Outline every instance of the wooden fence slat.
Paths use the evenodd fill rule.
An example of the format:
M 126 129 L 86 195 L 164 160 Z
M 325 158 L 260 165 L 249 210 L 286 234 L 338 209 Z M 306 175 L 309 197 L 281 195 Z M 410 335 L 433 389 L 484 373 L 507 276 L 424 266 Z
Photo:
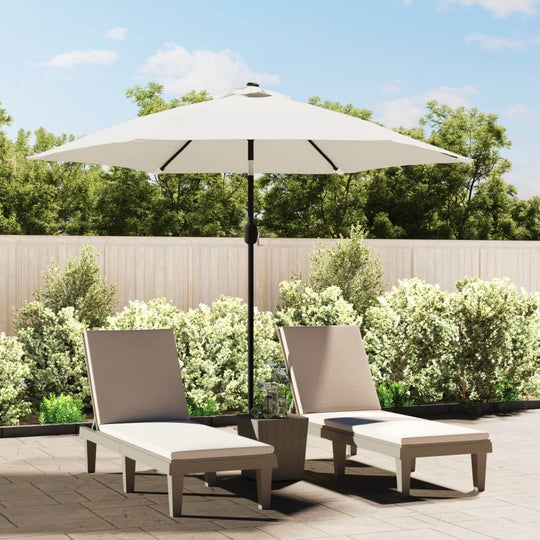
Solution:
M 184 310 L 202 303 L 210 304 L 215 298 L 223 294 L 244 297 L 247 288 L 246 247 L 241 238 L 89 237 L 0 235 L 0 331 L 12 333 L 13 311 L 33 298 L 33 293 L 42 286 L 44 271 L 53 259 L 63 266 L 70 256 L 77 256 L 84 245 L 93 245 L 100 253 L 98 260 L 111 282 L 117 285 L 119 310 L 130 300 L 147 300 L 164 296 Z M 497 277 L 508 277 L 518 286 L 529 292 L 540 292 L 540 242 L 510 241 L 394 240 L 373 240 L 365 240 L 375 256 L 380 257 L 387 286 L 395 285 L 398 280 L 415 276 L 440 285 L 443 290 L 453 290 L 456 281 L 467 276 L 478 276 L 487 280 Z M 278 283 L 296 274 L 308 275 L 310 268 L 310 254 L 319 243 L 328 246 L 335 244 L 335 240 L 261 238 L 255 249 L 256 303 L 261 310 L 272 310 L 279 302 Z

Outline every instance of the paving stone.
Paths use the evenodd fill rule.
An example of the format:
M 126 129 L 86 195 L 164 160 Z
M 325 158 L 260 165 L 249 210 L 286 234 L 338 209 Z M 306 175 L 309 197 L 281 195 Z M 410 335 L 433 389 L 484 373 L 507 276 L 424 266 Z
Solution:
M 331 535 L 348 535 L 375 532 L 397 531 L 399 528 L 370 517 L 361 518 L 354 518 L 324 521 L 315 521 L 311 523 L 313 527 Z
M 217 538 L 223 540 L 227 537 L 219 533 L 224 530 L 212 521 L 201 520 L 183 521 L 185 520 L 175 518 L 174 522 L 166 526 L 154 527 L 150 530 L 143 526 L 142 529 L 150 533 L 155 537 L 159 539 L 194 538 Z
M 397 531 L 391 532 L 373 533 L 358 535 L 352 535 L 348 537 L 357 540 L 410 540 L 413 538 L 416 540 L 446 540 L 454 538 L 454 537 L 432 529 L 420 529 L 418 530 Z
M 16 531 L 16 526 L 12 523 L 2 515 L 0 513 L 0 537 L 7 537 L 4 535 L 8 535 L 10 531 Z M 4 510 L 1 511 L 4 512 Z
M 498 537 L 501 535 L 507 535 L 519 533 L 531 533 L 535 532 L 539 535 L 540 529 L 539 524 L 534 522 L 523 522 L 519 523 L 505 518 L 499 518 L 495 519 L 470 520 L 456 523 L 461 527 L 482 534 L 492 535 Z
M 153 536 L 161 540 L 169 539 L 180 540 L 226 540 L 230 538 L 220 532 L 216 531 L 203 531 L 181 532 L 179 531 L 174 533 L 152 532 Z
M 92 538 L 167 538 L 213 540 L 252 538 L 308 539 L 313 538 L 419 539 L 460 538 L 470 540 L 493 538 L 526 540 L 540 537 L 540 464 L 537 457 L 540 440 L 540 411 L 527 411 L 509 416 L 490 416 L 472 420 L 447 421 L 490 431 L 495 451 L 488 459 L 487 491 L 480 494 L 472 490 L 470 459 L 466 456 L 431 457 L 418 460 L 412 487 L 413 497 L 404 499 L 397 493 L 393 459 L 363 451 L 347 460 L 347 477 L 334 479 L 329 442 L 314 438 L 309 438 L 305 480 L 274 485 L 271 510 L 257 510 L 255 482 L 242 478 L 237 470 L 220 474 L 218 487 L 206 488 L 199 474 L 185 477 L 184 517 L 169 518 L 165 476 L 157 474 L 141 463 L 137 464 L 136 493 L 122 493 L 121 460 L 114 452 L 98 448 L 97 473 L 89 475 L 85 473 L 84 446 L 76 436 L 37 437 L 16 439 L 0 439 L 0 538 Z
M 17 532 L 38 534 L 39 533 L 55 533 L 60 532 L 65 533 L 81 531 L 105 530 L 114 528 L 115 527 L 89 510 L 79 505 L 56 505 L 9 508 L 1 511 L 3 515 L 18 528 Z
M 58 504 L 55 499 L 50 497 L 31 484 L 25 484 L 12 484 L 2 486 L 0 493 L 2 505 L 7 508 L 18 507 L 29 507 L 53 504 Z
M 327 537 L 328 535 L 322 531 L 309 526 L 303 523 L 298 523 L 291 522 L 287 523 L 282 523 L 263 526 L 259 528 L 274 537 L 285 540 L 299 540 L 315 538 Z
M 130 528 L 128 529 L 113 530 L 94 532 L 87 532 L 70 534 L 71 540 L 127 540 L 150 539 L 154 538 L 149 533 L 139 528 Z
M 173 522 L 170 518 L 155 510 L 153 506 L 114 506 L 110 505 L 105 507 L 92 509 L 93 512 L 108 522 L 119 528 L 140 527 L 144 526 L 147 528 Z
M 24 536 L 19 535 L 13 536 L 8 536 L 10 535 L 4 536 L 5 535 L 0 536 L 3 539 L 7 539 L 12 538 L 18 540 L 70 540 L 69 536 L 62 534 L 47 534 L 45 535 L 36 535 L 28 536 L 24 535 Z
M 249 528 L 243 528 L 245 529 L 231 530 L 227 530 L 222 533 L 226 537 L 233 540 L 275 540 L 275 537 L 259 529 Z

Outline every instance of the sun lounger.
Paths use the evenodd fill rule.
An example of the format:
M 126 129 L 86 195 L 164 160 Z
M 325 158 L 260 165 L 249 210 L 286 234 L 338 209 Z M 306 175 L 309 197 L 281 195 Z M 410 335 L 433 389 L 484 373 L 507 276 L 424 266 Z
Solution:
M 258 502 L 260 508 L 269 508 L 270 501 L 272 469 L 278 465 L 272 446 L 190 421 L 180 371 L 174 337 L 171 330 L 89 331 L 83 335 L 95 418 L 95 429 L 81 428 L 79 436 L 86 440 L 87 466 L 89 473 L 95 472 L 96 445 L 102 445 L 121 454 L 123 459 L 123 486 L 125 492 L 134 492 L 136 460 L 167 475 L 170 516 L 181 516 L 183 476 L 190 473 L 204 473 L 207 484 L 212 485 L 216 480 L 216 471 L 229 470 L 256 470 Z
M 345 473 L 346 449 L 348 445 L 387 455 L 396 459 L 397 481 L 398 490 L 405 496 L 409 494 L 411 472 L 415 470 L 416 457 L 462 454 L 470 454 L 472 462 L 473 484 L 480 492 L 485 488 L 486 455 L 493 450 L 488 433 L 440 422 L 425 420 L 381 410 L 363 344 L 359 328 L 355 326 L 334 326 L 330 327 L 284 327 L 279 329 L 279 335 L 292 388 L 296 412 L 309 418 L 309 433 L 332 441 L 335 474 L 339 476 Z

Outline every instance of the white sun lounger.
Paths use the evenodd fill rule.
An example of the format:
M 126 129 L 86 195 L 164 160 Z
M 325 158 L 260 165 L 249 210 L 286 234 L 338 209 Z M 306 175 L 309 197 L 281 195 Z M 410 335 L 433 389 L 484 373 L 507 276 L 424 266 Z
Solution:
M 278 465 L 272 446 L 190 421 L 180 371 L 174 337 L 172 330 L 132 330 L 128 331 L 88 331 L 83 334 L 95 419 L 95 429 L 81 428 L 79 436 L 86 440 L 87 468 L 89 473 L 95 472 L 96 444 L 102 445 L 121 454 L 123 458 L 123 486 L 125 492 L 134 492 L 136 460 L 167 475 L 170 516 L 175 517 L 181 515 L 184 474 L 203 472 L 208 486 L 216 482 L 216 471 L 229 470 L 256 470 L 259 508 L 268 508 L 270 503 L 272 469 Z
M 309 433 L 332 441 L 335 474 L 339 476 L 345 473 L 346 448 L 348 444 L 355 451 L 357 447 L 394 457 L 396 461 L 398 490 L 405 496 L 409 494 L 411 472 L 415 470 L 416 457 L 462 454 L 471 454 L 474 487 L 481 491 L 485 489 L 486 456 L 492 449 L 489 434 L 459 426 L 416 418 L 381 410 L 364 348 L 360 330 L 357 326 L 333 326 L 329 327 L 284 327 L 279 329 L 279 335 L 292 388 L 296 412 L 309 418 Z

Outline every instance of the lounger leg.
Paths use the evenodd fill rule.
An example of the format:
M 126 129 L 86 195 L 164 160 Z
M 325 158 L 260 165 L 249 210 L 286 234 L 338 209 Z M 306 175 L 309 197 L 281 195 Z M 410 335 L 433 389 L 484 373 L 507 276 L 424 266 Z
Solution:
M 262 510 L 270 508 L 271 493 L 272 481 L 272 472 L 274 470 L 270 467 L 264 467 L 266 468 L 257 469 L 256 472 L 257 489 L 258 503 L 258 508 Z
M 334 473 L 337 477 L 345 475 L 346 450 L 346 445 L 343 443 L 335 441 L 332 441 L 333 452 L 334 468 Z
M 357 455 L 357 446 L 355 445 L 350 445 L 350 456 L 354 456 Z
M 216 472 L 212 472 L 208 473 L 205 473 L 204 477 L 205 479 L 205 483 L 207 487 L 215 486 L 217 482 L 217 476 Z
M 123 459 L 123 487 L 124 493 L 134 493 L 135 477 L 135 473 L 136 461 L 128 457 L 124 456 Z
M 405 497 L 409 495 L 410 486 L 411 462 L 411 458 L 407 458 L 403 459 L 396 459 L 396 464 L 397 486 L 398 491 Z
M 182 513 L 182 506 L 183 484 L 183 474 L 178 474 L 170 475 L 167 476 L 168 486 L 169 512 L 171 517 L 180 517 Z
M 487 453 L 479 453 L 477 454 L 471 454 L 471 458 L 473 478 L 473 485 L 477 488 L 479 492 L 484 491 L 485 487 L 485 483 L 487 460 Z
M 416 458 L 412 458 L 411 461 L 411 472 L 414 472 L 416 468 Z
M 95 473 L 96 455 L 96 451 L 97 445 L 93 441 L 86 440 L 86 451 L 87 473 Z

